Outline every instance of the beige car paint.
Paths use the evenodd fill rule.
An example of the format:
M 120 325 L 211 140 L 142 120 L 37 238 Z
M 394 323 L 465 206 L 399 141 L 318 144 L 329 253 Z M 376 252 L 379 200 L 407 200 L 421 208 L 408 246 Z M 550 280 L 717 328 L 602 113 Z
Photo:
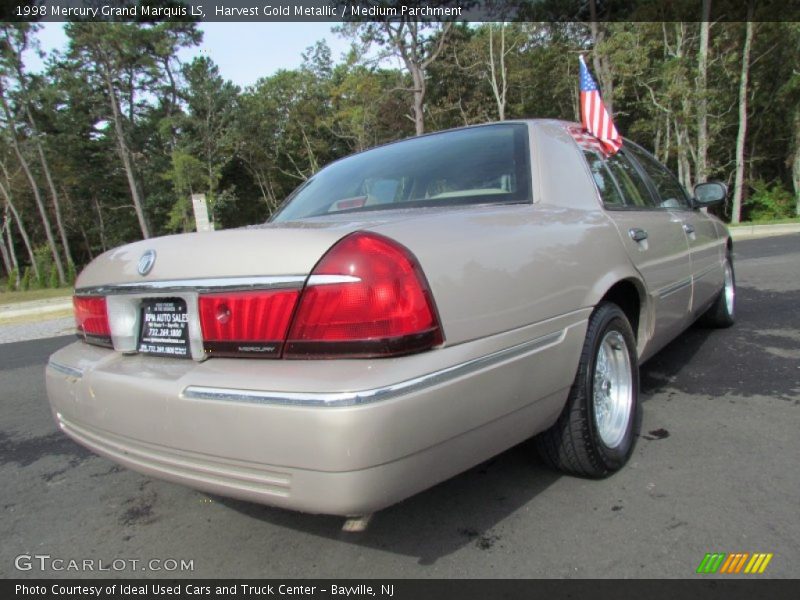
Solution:
M 331 244 L 352 231 L 369 229 L 397 240 L 412 250 L 426 274 L 440 315 L 445 338 L 443 346 L 421 354 L 390 359 L 356 360 L 203 359 L 197 348 L 198 323 L 194 323 L 194 361 L 122 353 L 135 351 L 137 298 L 158 296 L 150 292 L 118 297 L 119 316 L 111 317 L 117 351 L 77 342 L 53 354 L 47 370 L 47 388 L 56 421 L 67 434 L 97 452 L 140 471 L 208 491 L 304 511 L 348 515 L 378 510 L 458 473 L 550 426 L 562 409 L 575 374 L 590 312 L 614 284 L 624 280 L 635 284 L 642 304 L 637 351 L 644 358 L 678 332 L 658 326 L 663 316 L 689 322 L 690 294 L 674 304 L 659 302 L 659 293 L 674 279 L 691 276 L 688 244 L 656 235 L 643 261 L 601 206 L 579 149 L 559 121 L 530 121 L 534 203 L 391 211 L 312 218 L 301 222 L 145 240 L 105 253 L 85 269 L 75 286 L 79 291 L 99 286 L 181 279 L 307 275 Z M 390 388 L 434 373 L 431 384 L 385 400 L 350 406 L 283 405 L 238 397 L 205 399 L 188 393 L 195 388 L 308 395 Z M 142 278 L 135 269 L 141 254 L 152 248 L 157 254 L 154 270 Z M 182 292 L 192 306 L 197 293 Z

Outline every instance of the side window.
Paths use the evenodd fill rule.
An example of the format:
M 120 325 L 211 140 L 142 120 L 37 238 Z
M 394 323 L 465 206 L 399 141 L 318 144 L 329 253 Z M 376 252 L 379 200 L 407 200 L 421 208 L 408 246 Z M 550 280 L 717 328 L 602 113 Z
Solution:
M 684 209 L 689 207 L 688 198 L 685 191 L 677 179 L 660 163 L 648 153 L 641 148 L 633 144 L 629 144 L 625 147 L 632 153 L 654 184 L 660 197 L 658 208 L 671 209 Z
M 605 207 L 610 208 L 620 208 L 625 207 L 626 203 L 616 183 L 606 167 L 605 162 L 598 154 L 590 151 L 584 151 L 584 155 L 593 177 L 595 183 Z
M 626 206 L 633 208 L 650 208 L 654 207 L 653 199 L 648 187 L 638 171 L 626 156 L 619 152 L 607 159 L 606 164 L 616 180 L 625 198 Z

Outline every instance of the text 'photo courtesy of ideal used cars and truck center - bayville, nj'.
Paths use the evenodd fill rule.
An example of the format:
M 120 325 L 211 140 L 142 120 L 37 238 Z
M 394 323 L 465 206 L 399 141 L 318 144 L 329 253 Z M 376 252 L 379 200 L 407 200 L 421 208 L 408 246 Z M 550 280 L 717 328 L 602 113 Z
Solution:
M 692 594 L 727 596 L 760 587 L 772 597 L 787 595 L 799 558 L 797 409 L 800 396 L 800 28 L 793 19 L 769 20 L 760 4 L 704 0 L 654 19 L 654 2 L 621 5 L 591 0 L 585 3 L 361 2 L 232 3 L 42 2 L 13 6 L 0 24 L 0 251 L 0 374 L 4 492 L 2 572 L 7 579 L 127 577 L 127 586 L 12 586 L 14 597 L 180 595 L 412 597 L 530 595 L 544 579 L 686 579 Z M 197 586 L 136 584 L 134 578 L 209 578 Z M 590 593 L 553 585 L 547 593 Z

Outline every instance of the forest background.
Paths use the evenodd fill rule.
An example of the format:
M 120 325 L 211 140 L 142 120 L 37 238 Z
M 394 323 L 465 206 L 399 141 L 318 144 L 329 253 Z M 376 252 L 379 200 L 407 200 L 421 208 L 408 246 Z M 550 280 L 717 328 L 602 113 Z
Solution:
M 38 24 L 0 23 L 0 277 L 8 290 L 71 285 L 81 266 L 108 249 L 141 238 L 195 230 L 190 194 L 205 193 L 216 230 L 264 222 L 293 189 L 333 159 L 388 141 L 447 128 L 499 120 L 538 117 L 578 120 L 578 55 L 584 53 L 621 133 L 647 148 L 674 171 L 689 191 L 696 183 L 714 179 L 726 182 L 732 190 L 722 216 L 730 222 L 792 219 L 800 216 L 800 22 L 430 23 L 399 21 L 341 25 L 336 32 L 351 42 L 350 51 L 337 61 L 323 40 L 305 50 L 300 68 L 279 70 L 242 89 L 222 77 L 211 55 L 204 54 L 181 64 L 180 50 L 202 45 L 202 32 L 195 23 L 66 23 L 67 47 L 44 55 L 45 69 L 33 73 L 24 58 L 38 49 Z

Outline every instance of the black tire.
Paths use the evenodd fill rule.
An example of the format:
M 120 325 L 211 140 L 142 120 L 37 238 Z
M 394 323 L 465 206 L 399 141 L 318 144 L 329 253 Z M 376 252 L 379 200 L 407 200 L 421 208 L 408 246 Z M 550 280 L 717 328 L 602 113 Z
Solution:
M 605 477 L 620 469 L 628 460 L 633 450 L 640 423 L 639 390 L 639 374 L 635 338 L 629 322 L 622 310 L 615 303 L 603 302 L 597 306 L 590 318 L 576 376 L 563 412 L 552 427 L 535 438 L 535 443 L 542 458 L 552 467 L 571 474 L 594 478 Z M 630 402 L 626 425 L 616 428 L 621 436 L 618 442 L 608 445 L 601 437 L 595 412 L 595 371 L 600 349 L 606 339 L 615 341 L 619 347 L 614 352 L 626 351 L 629 361 L 620 371 L 629 371 L 629 392 L 624 395 Z M 625 341 L 624 348 L 619 343 L 620 338 Z
M 735 275 L 731 256 L 728 254 L 725 261 L 726 274 L 723 286 L 711 307 L 703 314 L 699 320 L 702 325 L 715 328 L 726 328 L 732 326 L 735 321 L 735 302 L 736 292 Z M 730 285 L 731 292 L 730 303 L 728 300 L 728 285 Z M 728 281 L 728 274 L 730 278 Z

